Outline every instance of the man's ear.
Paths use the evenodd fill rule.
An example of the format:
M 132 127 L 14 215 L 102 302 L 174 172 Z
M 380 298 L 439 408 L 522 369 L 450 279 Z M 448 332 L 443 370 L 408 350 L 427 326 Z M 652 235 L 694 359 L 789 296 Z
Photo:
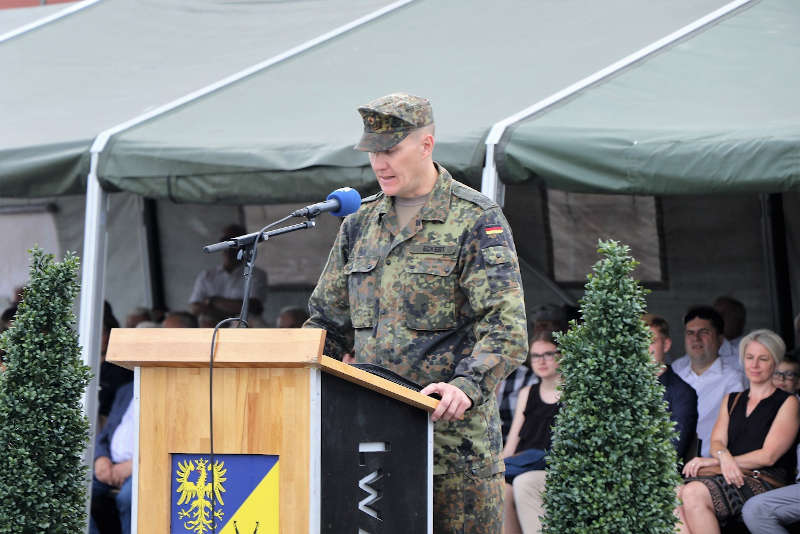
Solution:
M 420 145 L 422 149 L 422 153 L 423 157 L 427 157 L 432 156 L 433 149 L 435 144 L 434 136 L 430 134 L 424 134 L 422 139 Z
M 667 337 L 665 338 L 664 339 L 664 353 L 668 353 L 671 348 L 672 343 L 671 342 L 671 338 Z

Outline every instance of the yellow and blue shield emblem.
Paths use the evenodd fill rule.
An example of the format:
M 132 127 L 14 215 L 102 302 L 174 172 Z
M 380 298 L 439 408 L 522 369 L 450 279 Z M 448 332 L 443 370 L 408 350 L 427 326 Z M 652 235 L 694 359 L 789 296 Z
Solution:
M 209 455 L 191 454 L 172 454 L 171 513 L 170 534 L 208 534 L 212 532 L 219 534 L 277 534 L 279 525 L 279 467 L 278 456 L 268 455 L 215 455 L 213 465 Z

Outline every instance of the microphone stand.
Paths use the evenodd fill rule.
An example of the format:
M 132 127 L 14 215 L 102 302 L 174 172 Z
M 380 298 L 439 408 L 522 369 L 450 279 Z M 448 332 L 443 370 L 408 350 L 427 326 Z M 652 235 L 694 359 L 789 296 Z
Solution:
M 212 253 L 233 248 L 239 249 L 237 258 L 241 261 L 244 257 L 246 261 L 243 273 L 244 283 L 244 292 L 242 306 L 239 317 L 239 328 L 248 328 L 247 321 L 251 288 L 251 280 L 257 253 L 257 246 L 260 241 L 266 241 L 272 237 L 296 231 L 316 227 L 313 218 L 317 214 L 309 214 L 307 221 L 268 231 L 262 230 L 257 232 L 236 237 L 229 240 L 202 247 L 205 253 Z

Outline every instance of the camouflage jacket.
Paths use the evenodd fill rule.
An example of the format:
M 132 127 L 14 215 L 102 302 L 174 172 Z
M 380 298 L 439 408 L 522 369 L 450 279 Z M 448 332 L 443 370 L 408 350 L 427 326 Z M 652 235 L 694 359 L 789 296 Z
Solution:
M 407 227 L 399 228 L 392 200 L 381 193 L 366 199 L 358 211 L 344 219 L 324 270 L 309 302 L 311 318 L 305 325 L 327 329 L 326 354 L 339 358 L 353 347 L 356 360 L 381 365 L 424 386 L 434 382 L 450 382 L 468 395 L 473 403 L 462 421 L 437 421 L 434 435 L 435 475 L 470 470 L 482 476 L 502 471 L 500 423 L 494 390 L 497 384 L 524 361 L 527 350 L 526 320 L 519 268 L 511 231 L 500 208 L 493 201 L 453 179 L 445 169 L 439 165 L 439 177 L 425 205 Z

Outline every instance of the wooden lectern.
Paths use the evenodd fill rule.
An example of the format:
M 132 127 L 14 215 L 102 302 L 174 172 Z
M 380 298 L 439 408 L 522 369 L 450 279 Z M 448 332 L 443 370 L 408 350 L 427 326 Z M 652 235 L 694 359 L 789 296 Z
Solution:
M 433 426 L 428 417 L 438 402 L 398 384 L 322 355 L 325 332 L 317 329 L 222 329 L 217 333 L 213 380 L 213 442 L 215 459 L 234 458 L 269 458 L 280 468 L 274 471 L 274 488 L 258 490 L 276 501 L 273 505 L 251 507 L 249 517 L 228 508 L 238 495 L 233 466 L 217 479 L 224 488 L 215 502 L 210 463 L 178 462 L 185 483 L 181 489 L 174 457 L 207 456 L 211 445 L 209 413 L 209 362 L 213 329 L 113 329 L 106 360 L 135 371 L 134 402 L 138 408 L 138 446 L 134 455 L 132 524 L 134 533 L 207 532 L 194 523 L 195 531 L 186 526 L 191 512 L 217 516 L 216 533 L 358 533 L 432 532 L 432 460 Z M 176 483 L 185 501 L 176 508 Z M 206 511 L 193 498 L 216 504 Z

